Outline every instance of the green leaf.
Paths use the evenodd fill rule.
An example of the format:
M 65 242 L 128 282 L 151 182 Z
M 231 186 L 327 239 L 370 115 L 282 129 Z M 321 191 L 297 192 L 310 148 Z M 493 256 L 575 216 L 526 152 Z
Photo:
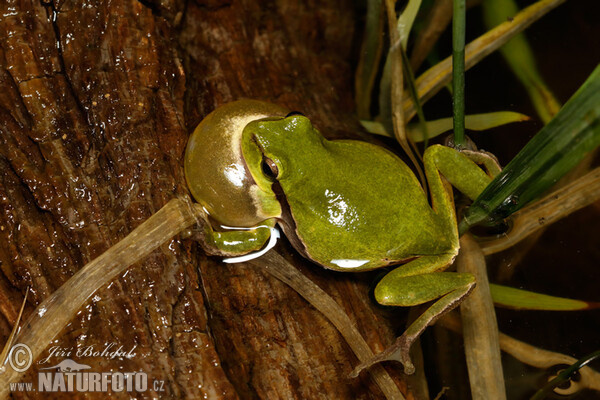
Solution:
M 597 303 L 552 296 L 509 287 L 494 284 L 490 284 L 490 289 L 494 303 L 498 306 L 516 309 L 536 310 L 557 311 L 572 311 L 598 308 L 599 304 Z
M 598 65 L 586 81 L 558 113 L 517 155 L 506 167 L 486 188 L 467 210 L 459 226 L 459 232 L 464 232 L 471 226 L 482 222 L 497 223 L 541 195 L 600 144 L 600 67 Z

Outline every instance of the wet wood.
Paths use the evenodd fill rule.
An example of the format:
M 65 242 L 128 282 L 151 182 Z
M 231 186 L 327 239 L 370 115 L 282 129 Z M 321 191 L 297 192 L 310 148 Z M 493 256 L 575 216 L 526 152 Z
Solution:
M 25 315 L 67 280 L 72 274 L 122 238 L 177 194 L 186 193 L 182 159 L 188 135 L 203 117 L 220 104 L 242 97 L 266 99 L 306 113 L 329 138 L 354 135 L 358 125 L 353 115 L 351 62 L 356 41 L 354 6 L 350 1 L 306 2 L 200 1 L 60 1 L 23 1 L 0 2 L 0 314 L 0 332 L 7 337 L 27 287 L 32 287 Z M 206 256 L 192 240 L 178 237 L 97 294 L 64 331 L 54 345 L 72 351 L 71 356 L 55 357 L 31 369 L 23 381 L 37 381 L 37 369 L 56 365 L 65 357 L 90 366 L 92 371 L 146 371 L 150 379 L 164 381 L 164 392 L 135 393 L 136 397 L 191 398 L 383 398 L 367 374 L 354 381 L 346 377 L 357 361 L 333 326 L 291 289 L 257 268 L 247 265 L 226 265 Z M 391 343 L 394 333 L 381 311 L 375 308 L 368 294 L 373 276 L 330 273 L 302 260 L 283 240 L 277 249 L 336 299 L 346 309 L 375 352 Z M 75 351 L 92 346 L 98 350 L 111 343 L 135 351 L 133 358 L 75 357 Z M 13 393 L 15 398 L 43 397 L 38 393 Z M 398 368 L 389 369 L 404 392 Z M 128 393 L 116 393 L 117 397 L 131 397 Z M 99 398 L 104 396 L 90 393 L 86 397 Z

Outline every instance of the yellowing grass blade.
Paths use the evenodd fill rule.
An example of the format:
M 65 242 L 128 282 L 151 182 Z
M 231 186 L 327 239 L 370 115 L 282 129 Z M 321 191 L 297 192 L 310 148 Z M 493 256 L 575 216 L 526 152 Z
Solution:
M 531 119 L 527 116 L 519 113 L 506 111 L 468 115 L 465 118 L 465 128 L 469 130 L 481 131 L 511 123 L 525 121 Z M 436 137 L 445 132 L 450 131 L 453 127 L 453 119 L 450 117 L 427 122 L 427 131 L 430 138 Z M 424 141 L 422 131 L 417 124 L 409 124 L 407 128 L 408 134 L 415 142 L 420 142 Z
M 25 295 L 18 315 L 12 330 L 8 338 L 0 355 L 0 373 L 4 372 L 5 364 L 7 360 L 14 341 L 16 335 L 19 330 L 19 326 L 27 299 L 29 291 L 29 286 L 25 293 Z
M 600 307 L 599 303 L 552 296 L 528 291 L 494 284 L 490 284 L 491 293 L 494 303 L 498 306 L 516 309 L 553 311 L 572 311 L 592 309 Z
M 369 132 L 369 133 L 388 137 L 393 137 L 385 128 L 383 124 L 379 122 L 375 121 L 360 120 L 361 125 Z
M 406 47 L 409 35 L 415 19 L 422 2 L 421 0 L 409 0 L 408 4 L 398 19 L 397 27 L 399 32 L 403 48 L 406 49 Z
M 527 7 L 517 14 L 510 20 L 504 22 L 468 44 L 465 48 L 465 69 L 469 69 L 485 57 L 506 43 L 512 38 L 548 12 L 567 0 L 540 0 Z M 450 81 L 452 72 L 452 57 L 448 57 L 425 72 L 416 80 L 417 92 L 422 103 L 428 100 Z M 403 104 L 406 120 L 410 120 L 416 113 L 416 108 L 409 95 L 404 96 Z
M 385 1 L 390 37 L 390 49 L 386 63 L 386 67 L 389 62 L 391 80 L 390 84 L 391 102 L 391 118 L 393 125 L 394 136 L 405 152 L 415 167 L 424 190 L 427 188 L 425 177 L 421 167 L 410 145 L 406 131 L 406 120 L 403 107 L 403 98 L 404 94 L 403 89 L 404 85 L 401 49 L 401 38 L 397 28 L 397 24 L 394 0 L 387 0 Z M 382 88 L 385 83 L 385 75 L 382 81 Z
M 479 114 L 467 115 L 465 119 L 466 130 L 482 131 L 510 123 L 526 121 L 530 119 L 527 115 L 509 111 L 494 112 Z M 449 117 L 426 122 L 427 130 L 430 139 L 439 135 L 452 129 L 453 125 L 452 117 Z M 393 136 L 385 129 L 384 125 L 376 121 L 371 121 L 361 120 L 360 122 L 369 133 L 390 137 Z M 422 130 L 418 124 L 409 124 L 407 127 L 407 133 L 411 140 L 418 142 L 424 141 Z
M 534 55 L 524 34 L 520 33 L 500 48 L 500 52 L 505 59 L 512 71 L 524 86 L 541 120 L 542 120 L 546 125 L 559 110 L 561 106 L 560 104 L 544 81 L 537 67 Z M 482 3 L 484 20 L 489 29 L 502 23 L 513 16 L 517 14 L 519 10 L 514 0 L 487 0 Z

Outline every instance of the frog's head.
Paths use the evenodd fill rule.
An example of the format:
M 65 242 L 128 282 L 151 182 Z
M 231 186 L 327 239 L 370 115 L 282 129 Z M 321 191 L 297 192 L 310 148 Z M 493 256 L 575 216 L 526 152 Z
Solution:
M 271 104 L 249 100 L 243 100 L 222 106 L 205 118 L 196 129 L 188 143 L 185 159 L 185 171 L 189 187 L 195 199 L 204 206 L 213 219 L 224 225 L 235 227 L 249 227 L 256 226 L 268 220 L 276 220 L 294 247 L 307 257 L 329 268 L 336 267 L 328 264 L 327 256 L 313 257 L 313 251 L 321 236 L 327 236 L 341 222 L 339 213 L 335 215 L 334 228 L 328 218 L 331 203 L 341 199 L 331 187 L 332 172 L 337 179 L 345 176 L 338 166 L 346 157 L 335 157 L 329 148 L 328 142 L 312 125 L 309 119 Z M 314 235 L 308 236 L 304 229 L 312 229 Z
M 242 152 L 247 166 L 260 190 L 265 193 L 274 193 L 281 207 L 281 213 L 277 218 L 278 223 L 293 246 L 306 257 L 326 267 L 331 268 L 324 259 L 315 259 L 311 251 L 315 239 L 302 234 L 305 228 L 325 233 L 330 225 L 327 220 L 321 219 L 318 210 L 326 203 L 322 197 L 331 181 L 331 173 L 335 163 L 327 149 L 327 141 L 313 126 L 306 116 L 291 113 L 283 118 L 268 118 L 251 122 L 244 129 L 242 144 Z
M 314 128 L 309 119 L 299 113 L 291 113 L 284 118 L 268 118 L 251 122 L 245 127 L 242 142 L 242 152 L 248 168 L 257 184 L 264 191 L 271 191 L 273 182 L 300 179 L 306 165 L 314 163 L 318 156 L 314 153 L 322 148 L 324 139 Z

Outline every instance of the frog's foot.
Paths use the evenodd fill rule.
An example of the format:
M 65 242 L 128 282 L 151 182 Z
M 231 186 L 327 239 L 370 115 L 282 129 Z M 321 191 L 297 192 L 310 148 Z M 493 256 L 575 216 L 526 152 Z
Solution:
M 436 272 L 406 276 L 407 271 L 411 272 L 411 268 L 406 268 L 408 265 L 398 268 L 384 277 L 375 289 L 375 296 L 378 302 L 385 305 L 411 306 L 437 299 L 423 314 L 416 319 L 396 341 L 392 346 L 372 359 L 362 363 L 354 370 L 351 376 L 357 376 L 363 369 L 371 366 L 376 363 L 391 360 L 398 361 L 403 364 L 405 373 L 410 374 L 414 373 L 414 366 L 409 355 L 410 348 L 427 326 L 431 325 L 441 316 L 459 305 L 475 286 L 474 276 L 468 273 Z
M 363 370 L 381 362 L 388 361 L 398 361 L 403 365 L 405 373 L 409 375 L 413 374 L 416 371 L 409 354 L 412 343 L 417 339 L 415 338 L 410 338 L 405 334 L 396 339 L 393 345 L 369 360 L 363 362 L 354 369 L 350 375 L 351 378 L 356 378 Z
M 461 150 L 461 153 L 465 155 L 470 159 L 477 164 L 484 166 L 487 171 L 488 175 L 493 178 L 500 173 L 502 169 L 496 156 L 489 152 L 481 150 Z
M 465 155 L 474 162 L 480 165 L 484 165 L 488 173 L 492 178 L 499 174 L 501 168 L 497 157 L 492 153 L 478 149 L 475 143 L 467 136 L 465 136 L 466 144 L 462 146 L 456 146 L 453 139 L 454 135 L 449 135 L 444 142 L 444 146 L 454 149 Z

